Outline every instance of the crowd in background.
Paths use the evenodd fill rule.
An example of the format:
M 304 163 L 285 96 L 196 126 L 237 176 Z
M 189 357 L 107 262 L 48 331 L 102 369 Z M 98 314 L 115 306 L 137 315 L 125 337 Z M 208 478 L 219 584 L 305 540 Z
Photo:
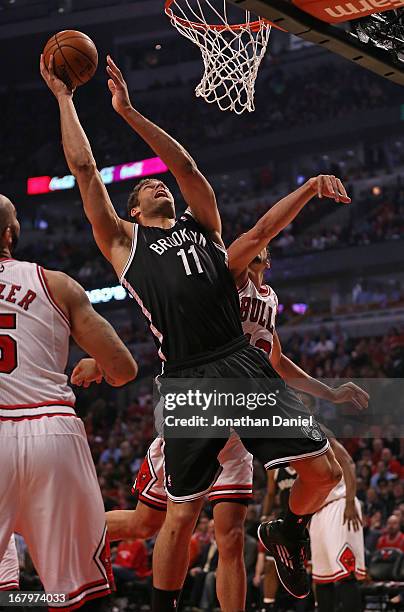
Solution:
M 269 56 L 257 81 L 256 111 L 239 120 L 222 114 L 212 106 L 195 99 L 189 85 L 185 90 L 177 77 L 163 88 L 157 77 L 148 91 L 134 93 L 134 103 L 193 152 L 202 147 L 212 147 L 281 130 L 317 126 L 322 121 L 347 120 L 360 112 L 399 106 L 399 88 L 349 64 L 320 64 L 299 72 L 285 71 Z M 106 510 L 135 508 L 135 498 L 130 491 L 154 433 L 152 377 L 158 361 L 145 324 L 131 317 L 117 331 L 141 364 L 140 378 L 131 389 L 115 390 L 106 385 L 78 391 L 78 412 L 84 422 Z M 273 260 L 389 241 L 401 246 L 404 238 L 404 186 L 398 170 L 395 185 L 357 196 L 352 212 L 337 221 L 326 221 L 331 211 L 313 199 L 302 214 L 270 245 Z M 400 399 L 378 429 L 369 437 L 359 437 L 347 424 L 341 440 L 356 463 L 358 495 L 363 507 L 367 558 L 386 544 L 404 552 L 404 443 L 397 435 L 394 417 L 400 408 Z M 358 378 L 385 381 L 390 378 L 404 378 L 404 327 L 391 327 L 384 335 L 350 336 L 344 325 L 329 325 L 307 333 L 294 333 L 282 342 L 284 353 L 314 377 L 331 379 Z M 62 175 L 68 172 L 61 149 L 58 108 L 45 86 L 22 94 L 17 88 L 0 93 L 0 114 L 8 119 L 0 124 L 1 145 L 0 180 L 21 179 L 37 175 Z M 28 220 L 22 213 L 23 234 L 18 257 L 68 272 L 88 289 L 118 284 L 112 267 L 99 255 L 86 220 L 73 214 L 64 215 L 44 206 Z M 96 81 L 75 94 L 80 117 L 91 141 L 99 167 L 151 157 L 149 148 L 114 114 L 105 82 Z M 251 170 L 237 183 L 223 180 L 216 190 L 222 216 L 226 245 L 251 227 L 274 203 L 269 195 L 286 179 L 272 163 Z M 356 179 L 391 172 L 404 164 L 404 149 L 383 142 L 366 146 L 362 158 L 352 151 L 348 161 L 323 156 L 298 169 L 302 176 L 293 178 L 291 189 L 310 176 L 324 172 L 336 174 L 354 188 Z M 121 543 L 113 548 L 113 561 L 119 596 L 130 602 L 149 604 L 152 540 Z M 192 557 L 186 588 L 186 600 L 192 608 L 214 609 L 214 588 L 198 590 L 198 574 L 204 572 L 209 558 L 209 572 L 214 576 L 217 561 L 211 507 L 205 505 L 193 537 Z M 256 463 L 254 475 L 254 499 L 248 510 L 245 542 L 249 605 L 259 606 L 260 577 L 256 575 L 257 542 L 256 533 L 267 483 L 263 469 Z M 354 311 L 374 303 L 379 306 L 403 304 L 404 296 L 400 280 L 389 286 L 366 278 L 352 278 L 349 299 Z M 133 55 L 132 67 L 150 69 L 175 59 L 175 48 L 171 54 Z M 17 540 L 26 591 L 39 586 L 23 541 Z M 276 318 L 282 339 L 282 324 L 293 322 L 296 315 L 288 303 Z M 327 313 L 336 315 L 340 308 L 327 295 Z M 24 243 L 25 229 L 36 229 L 35 239 Z M 336 421 L 339 415 L 328 406 L 319 405 Z M 279 511 L 279 501 L 276 497 L 274 513 Z
M 365 110 L 391 107 L 400 103 L 400 90 L 388 81 L 383 81 L 370 73 L 347 64 L 324 64 L 294 73 L 272 65 L 266 71 L 264 67 L 257 81 L 256 111 L 245 115 L 239 121 L 230 114 L 225 115 L 213 106 L 195 98 L 191 88 L 179 89 L 177 81 L 170 86 L 155 83 L 153 99 L 138 92 L 133 94 L 133 101 L 146 115 L 176 137 L 195 154 L 204 146 L 223 144 L 285 129 L 296 129 L 324 121 L 343 119 Z M 38 89 L 22 92 L 12 87 L 0 94 L 0 114 L 9 118 L 0 124 L 0 138 L 3 144 L 0 166 L 0 180 L 39 175 L 64 175 L 68 172 L 60 144 L 60 125 L 57 105 L 45 87 L 41 87 L 38 74 Z M 97 162 L 100 167 L 142 159 L 150 156 L 150 150 L 113 111 L 105 82 L 96 81 L 76 93 L 78 112 L 90 139 Z M 173 113 L 173 108 L 180 108 L 180 112 Z M 155 92 L 160 89 L 162 96 Z

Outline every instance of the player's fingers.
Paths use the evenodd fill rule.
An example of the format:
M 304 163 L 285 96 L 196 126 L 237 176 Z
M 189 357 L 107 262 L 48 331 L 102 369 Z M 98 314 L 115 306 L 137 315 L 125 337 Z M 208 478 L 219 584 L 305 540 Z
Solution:
M 358 402 L 360 403 L 363 409 L 367 408 L 369 403 L 369 398 L 363 394 L 357 393 L 356 397 Z
M 323 193 L 328 197 L 334 197 L 334 191 L 332 183 L 330 176 L 326 175 L 325 177 L 324 175 L 324 189 Z
M 351 387 L 355 392 L 359 400 L 367 403 L 369 401 L 370 397 L 368 393 L 365 390 L 353 383 L 350 383 Z
M 341 180 L 337 178 L 336 180 L 337 180 L 338 189 L 341 196 L 340 199 L 343 203 L 349 203 L 351 202 L 351 198 L 349 197 L 343 184 Z
M 334 200 L 337 202 L 341 201 L 340 200 L 340 195 L 336 178 L 334 175 L 331 175 L 330 178 L 334 194 Z
M 317 186 L 318 196 L 321 200 L 322 196 L 322 190 L 323 176 L 321 175 L 320 174 L 317 178 Z
M 48 67 L 50 77 L 53 78 L 55 77 L 54 68 L 54 58 L 53 54 L 50 55 L 49 64 L 49 69 Z
M 123 78 L 122 75 L 121 71 L 115 63 L 114 61 L 110 55 L 107 55 L 107 61 L 109 65 L 113 70 L 121 79 Z
M 45 76 L 45 66 L 43 54 L 41 54 L 40 57 L 40 72 L 43 77 Z
M 122 88 L 123 85 L 119 78 L 109 66 L 107 66 L 107 72 L 113 82 L 115 86 L 115 88 Z
M 116 91 L 116 87 L 114 82 L 113 79 L 108 79 L 108 87 L 111 93 L 114 95 Z
M 113 75 L 117 80 L 121 81 L 123 80 L 121 72 L 114 62 L 110 56 L 107 56 L 107 69 L 108 73 Z
M 363 410 L 363 406 L 362 405 L 357 399 L 354 395 L 351 399 L 351 403 L 359 410 Z

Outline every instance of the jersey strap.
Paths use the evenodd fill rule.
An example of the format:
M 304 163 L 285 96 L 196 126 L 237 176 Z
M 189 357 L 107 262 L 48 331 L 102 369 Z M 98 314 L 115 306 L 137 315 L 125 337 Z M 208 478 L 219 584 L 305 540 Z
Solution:
M 129 257 L 127 262 L 123 270 L 119 279 L 121 284 L 123 284 L 123 281 L 126 275 L 135 255 L 137 245 L 138 237 L 139 226 L 136 222 L 133 225 L 133 233 L 131 249 Z

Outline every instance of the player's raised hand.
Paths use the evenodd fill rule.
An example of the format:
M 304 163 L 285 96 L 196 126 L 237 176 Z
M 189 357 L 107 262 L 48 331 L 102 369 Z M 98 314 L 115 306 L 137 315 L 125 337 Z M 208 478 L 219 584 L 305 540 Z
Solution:
M 112 104 L 114 109 L 118 114 L 122 114 L 126 110 L 130 109 L 132 105 L 129 96 L 127 84 L 120 70 L 109 55 L 107 57 L 107 72 L 110 78 L 108 80 L 108 86 L 112 96 Z
M 45 82 L 57 99 L 61 96 L 73 96 L 73 91 L 68 88 L 64 82 L 57 77 L 54 71 L 54 57 L 55 56 L 51 55 L 49 61 L 49 66 L 45 65 L 44 55 L 41 53 L 40 60 L 40 72 Z
M 345 204 L 351 203 L 351 199 L 347 194 L 346 190 L 340 179 L 337 178 L 333 175 L 319 175 L 308 180 L 313 191 L 313 195 L 317 195 L 320 199 L 324 197 L 330 198 L 336 201 Z
M 72 373 L 70 381 L 74 385 L 78 386 L 82 386 L 85 388 L 89 387 L 91 383 L 95 382 L 98 384 L 102 382 L 103 376 L 101 371 L 95 359 L 91 358 L 82 358 L 75 367 Z
M 348 382 L 335 389 L 334 388 L 334 393 L 333 402 L 338 404 L 343 403 L 350 403 L 354 405 L 357 409 L 362 410 L 368 408 L 369 398 L 369 394 L 361 388 L 352 382 Z
M 362 525 L 362 521 L 354 500 L 347 500 L 346 502 L 344 514 L 343 524 L 347 523 L 349 532 L 351 529 L 355 532 L 359 531 L 359 530 Z

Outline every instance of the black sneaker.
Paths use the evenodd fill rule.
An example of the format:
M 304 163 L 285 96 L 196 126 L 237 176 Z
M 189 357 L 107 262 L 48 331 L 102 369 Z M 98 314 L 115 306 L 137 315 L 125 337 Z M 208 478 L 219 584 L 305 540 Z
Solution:
M 283 524 L 283 520 L 279 520 L 262 523 L 258 529 L 258 537 L 261 543 L 274 558 L 277 572 L 279 579 L 286 591 L 296 598 L 303 599 L 308 596 L 310 589 L 310 582 L 305 567 L 306 553 L 309 542 L 309 538 L 305 537 L 299 540 L 293 541 L 289 539 L 282 529 Z

